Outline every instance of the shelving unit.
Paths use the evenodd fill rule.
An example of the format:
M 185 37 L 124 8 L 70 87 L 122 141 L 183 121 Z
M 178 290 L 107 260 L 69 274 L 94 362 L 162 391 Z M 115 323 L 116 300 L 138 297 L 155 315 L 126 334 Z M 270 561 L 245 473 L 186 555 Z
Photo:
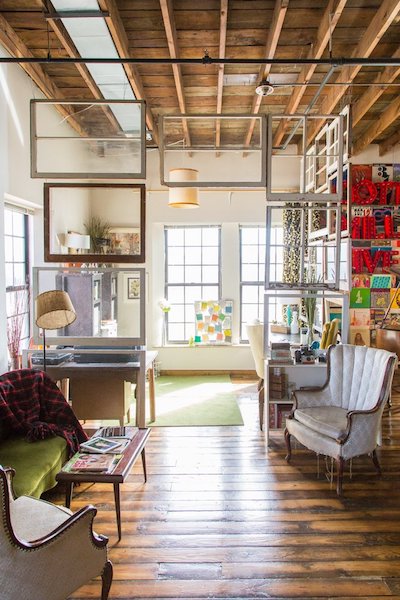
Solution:
M 56 278 L 57 288 L 66 291 L 69 295 L 74 306 L 80 310 L 77 313 L 77 319 L 70 325 L 65 328 L 65 334 L 69 336 L 99 336 L 101 331 L 102 309 L 102 293 L 101 295 L 102 278 L 102 274 L 86 273 L 59 273 Z
M 271 363 L 269 358 L 264 361 L 265 371 L 264 381 L 265 401 L 265 415 L 264 430 L 267 443 L 268 443 L 270 430 L 277 429 L 283 429 L 285 426 L 285 419 L 292 407 L 291 395 L 292 391 L 304 386 L 317 385 L 321 385 L 325 382 L 327 373 L 327 368 L 326 364 L 317 362 L 313 364 L 281 364 Z

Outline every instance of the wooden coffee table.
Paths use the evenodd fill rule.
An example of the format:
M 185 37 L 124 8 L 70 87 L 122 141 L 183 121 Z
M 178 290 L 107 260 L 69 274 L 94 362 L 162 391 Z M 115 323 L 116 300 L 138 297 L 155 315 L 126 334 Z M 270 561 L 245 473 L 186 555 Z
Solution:
M 121 521 L 120 498 L 120 484 L 124 482 L 129 474 L 131 469 L 139 455 L 141 453 L 144 475 L 144 480 L 146 483 L 147 479 L 145 452 L 145 445 L 150 434 L 150 429 L 146 428 L 141 428 L 123 450 L 121 451 L 122 457 L 114 469 L 112 473 L 80 472 L 70 472 L 60 471 L 56 476 L 56 480 L 60 482 L 64 482 L 66 486 L 66 493 L 65 506 L 69 509 L 71 502 L 74 483 L 86 482 L 97 483 L 112 483 L 114 488 L 114 495 L 118 534 L 118 540 L 121 540 Z

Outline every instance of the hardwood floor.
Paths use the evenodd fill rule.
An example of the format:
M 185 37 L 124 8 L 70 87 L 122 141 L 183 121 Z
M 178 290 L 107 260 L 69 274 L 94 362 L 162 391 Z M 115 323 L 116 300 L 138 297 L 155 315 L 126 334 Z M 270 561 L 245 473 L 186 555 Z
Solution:
M 383 445 L 378 451 L 384 473 L 382 477 L 377 476 L 370 457 L 363 457 L 353 461 L 353 479 L 346 470 L 343 497 L 338 497 L 325 477 L 316 478 L 316 458 L 310 451 L 295 449 L 290 467 L 284 460 L 285 448 L 282 432 L 274 432 L 269 451 L 258 428 L 258 411 L 255 382 L 235 379 L 235 385 L 245 424 L 241 427 L 181 428 L 154 428 L 146 448 L 148 481 L 145 485 L 139 460 L 127 482 L 121 487 L 123 530 L 122 541 L 117 543 L 112 487 L 104 485 L 80 485 L 73 500 L 73 510 L 91 502 L 98 507 L 96 530 L 110 537 L 110 557 L 114 565 L 114 578 L 110 598 L 136 599 L 259 598 L 400 598 L 400 376 L 394 384 L 393 407 L 384 414 Z M 95 581 L 80 589 L 72 598 L 99 598 L 100 583 Z M 51 500 L 62 502 L 63 496 L 54 493 Z

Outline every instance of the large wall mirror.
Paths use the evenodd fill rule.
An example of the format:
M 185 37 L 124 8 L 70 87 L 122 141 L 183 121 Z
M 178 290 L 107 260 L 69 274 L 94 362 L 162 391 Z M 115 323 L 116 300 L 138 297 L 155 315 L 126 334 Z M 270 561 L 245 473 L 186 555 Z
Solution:
M 44 244 L 45 262 L 90 263 L 145 263 L 145 184 L 45 183 L 44 188 Z

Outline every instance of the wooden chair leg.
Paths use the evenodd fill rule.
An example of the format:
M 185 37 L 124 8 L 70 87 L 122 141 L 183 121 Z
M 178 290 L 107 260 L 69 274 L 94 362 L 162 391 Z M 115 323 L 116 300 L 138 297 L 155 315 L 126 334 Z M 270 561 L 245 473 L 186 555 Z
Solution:
M 344 458 L 340 457 L 336 459 L 338 473 L 337 471 L 337 487 L 336 492 L 337 490 L 337 495 L 341 495 L 342 493 L 343 480 L 344 462 Z
M 379 475 L 383 474 L 382 473 L 381 467 L 380 465 L 376 451 L 375 449 L 372 453 L 372 460 L 375 467 Z
M 259 410 L 259 420 L 260 428 L 261 432 L 263 430 L 264 416 L 264 380 L 260 379 L 258 383 L 258 387 L 257 388 L 258 392 Z
M 107 560 L 105 565 L 101 576 L 102 578 L 102 583 L 101 600 L 108 600 L 108 599 L 113 577 L 113 567 L 111 561 Z
M 286 427 L 284 433 L 287 451 L 287 454 L 285 458 L 288 463 L 290 462 L 291 458 L 291 439 L 290 441 L 291 436 L 287 429 Z

